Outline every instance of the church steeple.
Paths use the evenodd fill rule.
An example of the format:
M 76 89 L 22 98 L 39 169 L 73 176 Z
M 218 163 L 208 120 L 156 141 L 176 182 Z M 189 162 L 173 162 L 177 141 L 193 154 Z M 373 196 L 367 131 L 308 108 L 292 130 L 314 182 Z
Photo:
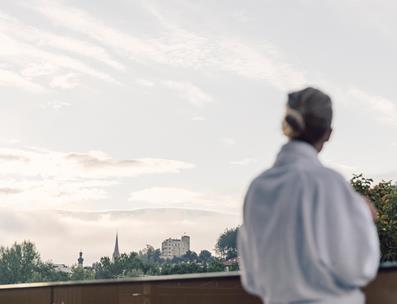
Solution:
M 116 237 L 115 246 L 113 254 L 113 261 L 117 258 L 121 257 L 120 256 L 119 250 L 118 239 L 118 234 L 117 232 Z

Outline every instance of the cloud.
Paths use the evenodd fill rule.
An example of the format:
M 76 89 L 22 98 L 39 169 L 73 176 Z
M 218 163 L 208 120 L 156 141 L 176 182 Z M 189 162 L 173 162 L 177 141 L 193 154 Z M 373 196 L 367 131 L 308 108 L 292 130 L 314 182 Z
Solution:
M 78 74 L 86 75 L 115 84 L 120 84 L 113 77 L 108 74 L 90 66 L 82 61 L 64 54 L 58 54 L 52 49 L 47 48 L 47 39 L 50 35 L 37 29 L 26 26 L 15 19 L 8 16 L 0 12 L 0 54 L 0 59 L 7 63 L 7 68 L 0 69 L 0 85 L 5 86 L 17 87 L 34 93 L 46 91 L 47 84 L 50 83 L 53 88 L 65 87 L 71 87 L 70 75 L 73 74 L 75 79 Z M 64 46 L 73 44 L 73 41 L 65 41 Z M 86 52 L 86 56 L 93 55 L 89 58 L 96 58 L 95 55 Z M 58 39 L 56 35 L 51 35 L 54 40 Z
M 205 117 L 201 116 L 195 116 L 190 120 L 197 121 L 204 121 L 207 119 Z
M 224 213 L 239 214 L 241 202 L 238 199 L 228 196 L 216 194 L 195 192 L 189 189 L 170 187 L 152 187 L 130 193 L 129 201 L 134 203 L 132 207 L 137 208 L 177 208 L 207 210 Z
M 40 48 L 50 48 L 89 58 L 91 60 L 95 60 L 110 66 L 118 70 L 124 70 L 124 66 L 120 63 L 114 60 L 104 48 L 84 40 L 80 40 L 75 38 L 57 34 L 41 29 L 27 25 L 20 21 L 1 12 L 0 13 L 0 28 L 3 34 L 7 34 L 10 35 L 16 39 L 20 40 Z
M 231 37 L 221 37 L 214 35 L 202 36 L 177 25 L 174 19 L 167 18 L 161 9 L 150 3 L 145 2 L 145 6 L 150 13 L 160 22 L 165 31 L 162 38 L 157 41 L 159 48 L 165 52 L 168 56 L 169 64 L 180 65 L 193 68 L 197 70 L 214 70 L 226 72 L 232 72 L 243 77 L 251 79 L 264 80 L 274 87 L 282 90 L 296 88 L 300 87 L 308 82 L 304 72 L 297 68 L 295 65 L 288 62 L 279 48 L 275 45 L 266 41 L 259 43 L 252 43 L 246 40 L 238 39 Z
M 246 11 L 242 10 L 235 10 L 230 14 L 230 18 L 231 17 L 237 21 L 237 22 L 242 23 L 247 23 L 251 20 Z
M 87 178 L 113 178 L 134 177 L 147 174 L 177 173 L 185 169 L 194 168 L 193 164 L 175 160 L 150 158 L 145 158 L 121 160 L 117 160 L 100 151 L 91 151 L 82 153 L 72 152 L 68 153 L 39 149 L 30 149 L 0 148 L 0 176 L 16 175 L 21 176 L 32 176 L 51 177 L 64 179 Z
M 68 73 L 66 74 L 57 76 L 52 79 L 50 83 L 50 87 L 55 88 L 68 89 L 76 87 L 78 84 L 78 76 L 74 73 Z
M 21 71 L 21 75 L 26 78 L 28 79 L 32 79 L 38 77 L 46 76 L 55 74 L 55 73 L 59 72 L 59 67 L 58 67 L 54 65 L 46 62 L 41 63 L 37 63 L 33 62 L 34 63 L 28 63 Z
M 18 206 L 22 208 L 47 207 L 57 204 L 65 204 L 100 200 L 109 198 L 108 192 L 104 189 L 117 184 L 119 180 L 143 175 L 179 173 L 183 170 L 193 168 L 193 164 L 175 160 L 150 158 L 127 159 L 121 160 L 115 159 L 100 151 L 92 151 L 83 153 L 69 152 L 62 152 L 33 148 L 0 148 L 0 189 L 4 189 L 0 204 Z
M 371 116 L 375 117 L 375 119 L 381 123 L 385 124 L 392 127 L 397 127 L 397 102 L 394 102 L 384 97 L 375 95 L 371 95 L 364 91 L 358 88 L 353 87 L 348 90 L 348 95 L 360 102 L 360 109 L 366 109 L 368 113 L 371 113 Z
M 222 138 L 221 141 L 223 144 L 231 146 L 236 144 L 237 143 L 235 139 L 230 137 L 226 138 Z
M 44 76 L 42 75 L 52 76 L 57 71 L 73 71 L 116 84 L 119 83 L 107 74 L 97 70 L 80 61 L 65 55 L 59 55 L 46 51 L 25 43 L 17 41 L 10 37 L 0 36 L 0 42 L 2 46 L 0 50 L 0 58 L 13 64 L 14 69 L 22 69 L 22 73 L 26 75 L 30 73 L 29 77 L 15 77 L 16 73 L 11 74 L 0 71 L 0 79 L 5 79 L 6 75 L 9 80 L 10 84 L 17 84 L 31 91 L 37 91 L 41 88 L 41 92 L 43 86 L 36 83 L 33 83 L 31 79 L 36 79 L 36 76 Z M 33 62 L 35 66 L 36 71 L 26 71 L 25 66 Z M 40 65 L 45 65 L 41 70 Z M 43 73 L 44 70 L 46 74 Z
M 56 100 L 51 100 L 53 101 L 49 101 L 41 106 L 46 109 L 48 109 L 47 108 L 55 110 L 59 110 L 63 108 L 71 106 L 71 104 L 67 102 Z
M 40 5 L 30 8 L 45 16 L 57 25 L 95 40 L 121 55 L 126 57 L 135 62 L 143 64 L 154 63 L 178 67 L 191 68 L 197 70 L 214 70 L 222 72 L 231 72 L 250 79 L 265 80 L 275 88 L 284 90 L 302 86 L 307 82 L 305 75 L 292 64 L 287 62 L 279 49 L 271 43 L 252 44 L 245 41 L 229 37 L 203 36 L 175 25 L 173 21 L 166 19 L 160 11 L 151 6 L 144 4 L 162 26 L 162 30 L 159 36 L 148 38 L 133 36 L 122 31 L 112 28 L 86 11 L 58 3 L 43 0 Z M 198 93 L 206 100 L 203 94 Z
M 132 201 L 142 201 L 152 203 L 156 203 L 160 202 L 166 204 L 172 203 L 177 204 L 186 203 L 184 202 L 200 199 L 201 195 L 195 192 L 188 190 L 179 188 L 161 187 L 154 187 L 131 193 L 129 200 Z
M 236 161 L 231 161 L 230 164 L 235 165 L 242 166 L 246 166 L 251 165 L 257 163 L 257 159 L 253 158 L 244 158 L 244 159 Z
M 163 84 L 166 87 L 172 90 L 176 91 L 181 98 L 186 100 L 190 103 L 195 106 L 200 107 L 204 106 L 204 105 L 213 101 L 212 97 L 210 96 L 197 86 L 189 82 L 181 81 L 164 81 Z
M 192 210 L 170 209 L 142 210 L 137 211 L 75 212 L 48 210 L 18 210 L 11 208 L 0 207 L 0 246 L 10 246 L 16 241 L 30 240 L 35 243 L 44 260 L 51 260 L 57 263 L 64 263 L 71 265 L 76 263 L 80 249 L 83 251 L 86 266 L 96 261 L 103 256 L 111 256 L 114 248 L 115 234 L 119 232 L 119 243 L 121 252 L 137 251 L 149 244 L 159 248 L 163 240 L 170 237 L 181 237 L 185 232 L 191 236 L 191 249 L 198 252 L 203 249 L 213 250 L 218 237 L 225 229 L 237 226 L 240 222 L 239 216 Z M 159 229 L 159 227 L 166 227 L 166 229 Z
M 12 188 L 0 188 L 0 196 L 3 195 L 17 194 L 21 192 L 21 190 L 20 189 Z
M 0 145 L 14 145 L 20 143 L 20 140 L 15 138 L 3 138 L 1 139 L 0 137 Z
M 108 192 L 102 188 L 112 186 L 112 183 L 92 185 L 86 183 L 82 180 L 76 181 L 62 181 L 44 178 L 0 178 L 0 202 L 2 206 L 13 206 L 22 209 L 47 208 L 53 208 L 56 206 L 72 203 L 102 200 L 108 198 Z
M 14 154 L 11 151 L 8 155 L 8 153 L 3 151 L 4 152 L 0 154 L 0 162 L 5 162 L 3 161 L 10 162 L 22 162 L 27 163 L 31 160 L 28 158 L 20 155 Z
M 135 81 L 137 82 L 136 83 L 141 86 L 148 87 L 152 87 L 156 84 L 155 83 L 146 79 L 139 79 Z
M 278 49 L 269 43 L 257 46 L 253 46 L 242 41 L 236 40 L 224 40 L 220 42 L 219 50 L 226 55 L 218 58 L 217 65 L 225 71 L 234 72 L 242 76 L 253 79 L 265 80 L 271 85 L 276 88 L 283 91 L 287 89 L 299 88 L 308 83 L 304 73 L 285 60 L 280 51 L 274 51 Z
M 55 24 L 67 28 L 67 29 L 89 37 L 94 40 L 110 48 L 119 53 L 119 55 L 123 55 L 137 62 L 141 62 L 143 57 L 151 57 L 160 60 L 163 55 L 154 47 L 152 43 L 143 40 L 129 35 L 120 31 L 113 29 L 83 10 L 50 1 L 41 1 L 40 5 L 29 6 L 31 9 L 40 13 L 51 20 Z
M 0 69 L 0 86 L 4 86 L 17 88 L 25 90 L 30 92 L 37 93 L 41 93 L 45 91 L 45 88 L 39 84 L 37 84 L 27 79 L 26 79 L 17 73 L 15 72 L 3 69 Z

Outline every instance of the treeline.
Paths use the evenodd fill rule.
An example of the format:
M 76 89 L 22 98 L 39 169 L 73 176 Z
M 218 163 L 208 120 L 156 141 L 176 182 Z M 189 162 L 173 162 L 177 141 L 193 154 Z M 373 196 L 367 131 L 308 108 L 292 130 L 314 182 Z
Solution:
M 69 280 L 69 274 L 61 272 L 57 270 L 55 265 L 51 263 L 42 261 L 38 252 L 34 244 L 28 241 L 26 241 L 20 244 L 16 243 L 9 248 L 3 247 L 0 248 L 0 283 L 3 284 L 24 283 L 33 282 L 58 281 Z
M 20 244 L 16 243 L 10 247 L 0 247 L 0 284 L 55 281 L 104 279 L 123 278 L 150 275 L 163 275 L 193 273 L 216 272 L 227 270 L 238 270 L 236 237 L 238 228 L 228 229 L 220 235 L 215 246 L 217 256 L 213 256 L 208 250 L 203 250 L 198 254 L 192 251 L 187 252 L 184 256 L 166 260 L 162 259 L 160 250 L 149 246 L 138 252 L 124 253 L 114 261 L 107 257 L 103 257 L 91 266 L 82 268 L 73 265 L 70 272 L 61 271 L 57 266 L 49 262 L 43 262 L 33 243 L 26 241 Z M 395 183 L 383 181 L 375 185 L 372 179 L 365 178 L 361 175 L 356 175 L 350 181 L 354 188 L 361 194 L 370 198 L 374 203 L 378 211 L 377 227 L 381 244 L 382 262 L 397 261 L 397 187 Z
M 217 272 L 228 270 L 238 270 L 236 240 L 237 228 L 226 230 L 219 238 L 215 247 L 218 256 L 213 256 L 211 252 L 207 250 L 203 250 L 198 254 L 193 251 L 188 251 L 185 255 L 168 260 L 161 258 L 161 251 L 149 245 L 141 251 L 137 252 L 123 253 L 120 257 L 113 260 L 108 257 L 102 257 L 90 267 L 79 267 L 75 265 L 68 271 L 62 270 L 56 265 L 50 262 L 43 262 L 34 244 L 28 241 L 20 243 L 15 243 L 10 247 L 0 247 L 0 284 L 5 284 L 58 281 L 81 280 L 110 279 L 155 275 L 164 275 L 194 273 Z
M 155 249 L 151 246 L 146 246 L 148 247 L 138 253 L 132 252 L 129 254 L 124 254 L 112 261 L 107 257 L 101 258 L 99 262 L 95 263 L 92 268 L 87 271 L 92 271 L 95 279 L 102 279 L 119 278 L 140 276 L 149 275 L 159 275 L 180 274 L 193 273 L 216 272 L 225 270 L 224 261 L 223 257 L 215 257 L 207 250 L 203 250 L 198 254 L 193 251 L 189 251 L 184 255 L 180 257 L 175 257 L 171 260 L 165 260 L 160 257 L 160 249 Z

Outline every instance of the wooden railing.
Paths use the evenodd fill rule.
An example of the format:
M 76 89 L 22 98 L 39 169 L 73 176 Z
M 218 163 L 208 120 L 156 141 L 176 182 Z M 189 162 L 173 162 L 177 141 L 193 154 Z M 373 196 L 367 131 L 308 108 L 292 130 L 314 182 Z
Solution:
M 42 283 L 7 285 L 0 286 L 0 304 L 224 304 L 258 304 L 262 302 L 257 298 L 248 294 L 242 289 L 238 272 L 229 272 L 225 273 L 218 273 L 146 277 L 133 279 L 72 282 Z M 397 267 L 382 267 L 379 272 L 377 279 L 368 286 L 364 291 L 367 297 L 367 304 L 397 304 Z

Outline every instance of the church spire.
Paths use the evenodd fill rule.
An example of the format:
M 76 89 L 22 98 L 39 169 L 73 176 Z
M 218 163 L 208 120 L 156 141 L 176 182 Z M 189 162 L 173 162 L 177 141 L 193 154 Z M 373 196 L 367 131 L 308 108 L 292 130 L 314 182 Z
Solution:
M 113 261 L 115 261 L 115 259 L 120 257 L 119 249 L 118 240 L 118 234 L 117 232 L 116 237 L 115 246 L 113 254 Z

